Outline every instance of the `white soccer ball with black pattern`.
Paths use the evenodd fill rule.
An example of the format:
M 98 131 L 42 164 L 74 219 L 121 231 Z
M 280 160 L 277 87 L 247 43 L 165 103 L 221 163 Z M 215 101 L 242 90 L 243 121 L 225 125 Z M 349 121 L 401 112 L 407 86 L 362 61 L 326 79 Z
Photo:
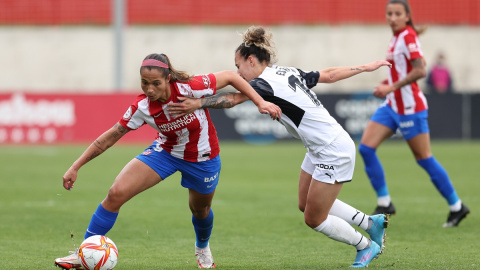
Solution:
M 83 241 L 79 248 L 78 254 L 82 265 L 85 270 L 109 270 L 114 268 L 117 263 L 118 259 L 118 250 L 114 242 L 109 238 L 105 236 L 101 235 L 96 235 L 88 238 Z

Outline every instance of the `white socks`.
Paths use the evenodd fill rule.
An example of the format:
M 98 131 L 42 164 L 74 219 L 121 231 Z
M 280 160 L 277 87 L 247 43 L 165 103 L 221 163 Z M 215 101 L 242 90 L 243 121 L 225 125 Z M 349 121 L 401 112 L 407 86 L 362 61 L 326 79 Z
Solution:
M 378 206 L 387 207 L 390 205 L 391 201 L 391 197 L 388 195 L 385 196 L 377 197 L 377 204 Z
M 329 214 L 340 218 L 352 225 L 358 226 L 364 230 L 369 229 L 369 216 L 362 212 L 347 204 L 340 200 L 336 199 L 329 213 Z
M 361 250 L 369 246 L 369 239 L 365 237 L 348 224 L 346 221 L 338 217 L 332 215 L 328 215 L 327 219 L 314 229 L 315 231 L 320 232 L 324 234 L 328 237 L 337 241 L 345 243 L 354 246 L 357 250 Z
M 449 206 L 450 210 L 450 211 L 454 212 L 457 212 L 461 210 L 462 201 L 460 199 L 454 204 Z

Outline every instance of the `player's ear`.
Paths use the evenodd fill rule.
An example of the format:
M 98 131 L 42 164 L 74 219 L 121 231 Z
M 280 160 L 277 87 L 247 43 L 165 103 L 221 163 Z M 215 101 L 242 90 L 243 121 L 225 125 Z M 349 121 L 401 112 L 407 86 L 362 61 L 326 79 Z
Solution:
M 171 74 L 168 74 L 166 78 L 166 82 L 169 83 L 171 79 Z
M 250 55 L 251 56 L 248 56 L 247 60 L 249 65 L 253 67 L 255 64 L 255 60 L 254 56 Z

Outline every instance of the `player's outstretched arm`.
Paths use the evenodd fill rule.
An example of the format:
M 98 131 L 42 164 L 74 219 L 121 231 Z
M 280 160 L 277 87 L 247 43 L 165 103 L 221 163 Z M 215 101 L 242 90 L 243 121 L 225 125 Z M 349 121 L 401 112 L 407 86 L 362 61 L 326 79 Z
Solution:
M 228 85 L 232 86 L 249 98 L 258 108 L 260 113 L 266 114 L 270 114 L 272 119 L 278 119 L 281 115 L 281 109 L 276 105 L 270 102 L 265 101 L 250 85 L 247 81 L 242 78 L 237 72 L 233 71 L 223 71 L 214 73 L 217 81 L 217 89 L 220 89 Z
M 88 162 L 101 154 L 116 143 L 119 139 L 125 135 L 129 130 L 118 123 L 117 124 L 105 132 L 96 139 L 82 154 L 71 166 L 63 176 L 63 185 L 65 189 L 69 190 L 73 187 L 77 177 L 79 169 Z
M 325 69 L 319 71 L 320 75 L 319 82 L 322 83 L 333 83 L 353 76 L 359 74 L 363 72 L 369 72 L 374 71 L 383 66 L 387 66 L 391 68 L 392 64 L 384 60 L 375 61 L 370 63 L 358 66 L 346 67 L 333 67 Z

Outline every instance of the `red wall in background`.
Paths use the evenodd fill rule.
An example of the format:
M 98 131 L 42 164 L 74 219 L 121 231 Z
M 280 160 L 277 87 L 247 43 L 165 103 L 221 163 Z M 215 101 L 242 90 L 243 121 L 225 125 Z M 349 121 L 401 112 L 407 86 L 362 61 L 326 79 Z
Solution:
M 127 20 L 129 24 L 261 24 L 267 25 L 276 24 L 298 24 L 385 23 L 384 12 L 386 0 L 296 0 L 244 0 L 240 1 L 226 0 L 124 0 L 127 4 Z M 75 25 L 84 24 L 110 24 L 112 14 L 112 0 L 0 0 L 0 24 L 52 25 L 71 24 Z M 419 23 L 442 24 L 467 24 L 476 25 L 480 24 L 480 0 L 410 0 L 414 21 Z
M 136 94 L 105 94 L 101 95 L 75 94 L 30 94 L 17 93 L 13 94 L 0 94 L 0 144 L 23 143 L 91 143 L 100 135 L 120 120 L 123 115 L 136 98 Z M 144 126 L 139 129 L 128 133 L 119 142 L 141 142 L 149 145 L 156 138 L 156 131 L 149 126 Z

